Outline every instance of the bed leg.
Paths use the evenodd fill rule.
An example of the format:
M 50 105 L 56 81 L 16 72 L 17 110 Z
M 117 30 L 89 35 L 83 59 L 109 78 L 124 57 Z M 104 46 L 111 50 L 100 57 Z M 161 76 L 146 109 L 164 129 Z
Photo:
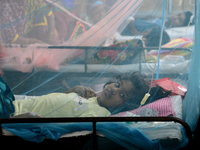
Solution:
M 93 125 L 93 149 L 95 150 L 99 149 L 98 148 L 97 142 L 98 144 L 97 140 L 96 129 L 96 122 L 94 120 Z

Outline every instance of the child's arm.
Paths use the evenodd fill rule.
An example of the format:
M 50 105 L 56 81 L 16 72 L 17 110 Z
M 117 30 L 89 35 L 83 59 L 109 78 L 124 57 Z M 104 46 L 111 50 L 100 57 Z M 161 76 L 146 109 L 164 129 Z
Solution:
M 66 92 L 65 93 L 67 94 L 73 92 L 78 94 L 84 98 L 88 98 L 87 99 L 92 97 L 96 97 L 98 95 L 89 87 L 80 86 L 76 86 Z
M 33 112 L 28 112 L 23 114 L 22 114 L 10 117 L 11 118 L 43 118 L 43 117 Z

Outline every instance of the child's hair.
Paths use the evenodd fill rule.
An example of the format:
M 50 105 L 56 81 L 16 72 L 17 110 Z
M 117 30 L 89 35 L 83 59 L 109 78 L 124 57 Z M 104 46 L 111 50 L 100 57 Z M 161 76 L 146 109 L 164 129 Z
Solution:
M 145 76 L 139 73 L 139 72 L 135 72 L 131 74 L 129 73 L 127 73 L 115 76 L 114 80 L 112 80 L 105 84 L 104 87 L 109 84 L 114 83 L 119 80 L 126 80 L 131 81 L 134 87 L 134 90 L 130 92 L 130 96 L 128 97 L 127 102 L 121 109 L 115 110 L 114 109 L 114 113 L 116 113 L 122 111 L 126 111 L 135 109 L 139 107 L 142 100 L 146 93 L 148 93 L 150 86 L 150 82 L 146 80 L 145 81 Z M 171 91 L 167 91 L 162 88 L 163 87 L 157 86 L 156 87 L 152 87 L 149 94 L 150 94 L 150 96 L 147 100 L 145 104 L 147 104 L 162 98 L 169 96 L 171 93 Z

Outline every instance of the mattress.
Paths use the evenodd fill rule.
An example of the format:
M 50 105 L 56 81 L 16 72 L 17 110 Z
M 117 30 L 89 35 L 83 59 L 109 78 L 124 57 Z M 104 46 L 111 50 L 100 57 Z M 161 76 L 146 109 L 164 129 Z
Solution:
M 88 64 L 87 67 L 87 73 L 92 73 L 97 72 L 101 73 L 101 72 L 105 71 L 105 73 L 122 73 L 132 71 L 139 71 L 140 65 L 140 64 L 136 64 L 118 65 L 111 65 L 113 66 L 102 64 Z M 190 63 L 190 60 L 184 60 L 186 61 L 175 63 L 170 63 L 162 61 L 160 63 L 159 72 L 162 74 L 180 74 L 185 73 L 188 71 Z M 59 72 L 67 72 L 84 73 L 85 71 L 85 65 L 79 64 L 71 64 L 67 66 L 62 66 L 59 68 Z M 141 63 L 141 73 L 142 72 L 145 74 L 152 73 L 152 70 L 156 70 L 153 68 L 157 68 L 157 63 L 155 66 L 155 63 Z

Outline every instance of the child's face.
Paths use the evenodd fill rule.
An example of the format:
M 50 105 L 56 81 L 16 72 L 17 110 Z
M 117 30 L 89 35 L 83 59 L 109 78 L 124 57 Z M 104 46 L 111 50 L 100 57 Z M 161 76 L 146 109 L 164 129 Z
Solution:
M 117 107 L 122 105 L 126 103 L 127 101 L 128 96 L 129 98 L 130 93 L 134 88 L 133 83 L 132 85 L 131 81 L 125 80 L 120 80 L 120 81 L 106 85 L 106 86 L 103 90 L 98 98 L 97 97 L 99 105 L 108 109 L 111 108 Z

